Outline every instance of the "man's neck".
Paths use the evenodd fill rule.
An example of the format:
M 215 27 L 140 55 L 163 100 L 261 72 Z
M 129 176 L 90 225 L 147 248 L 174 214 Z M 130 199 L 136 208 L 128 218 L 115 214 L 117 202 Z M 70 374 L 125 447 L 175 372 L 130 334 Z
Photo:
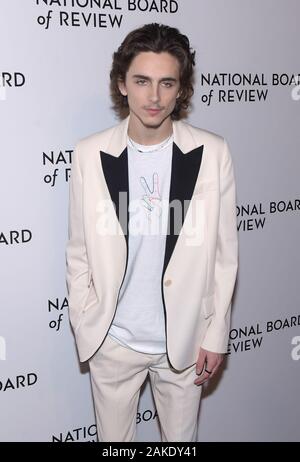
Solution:
M 128 127 L 128 136 L 135 142 L 142 145 L 152 145 L 157 144 L 163 141 L 169 137 L 172 133 L 172 122 L 171 118 L 164 120 L 162 124 L 158 127 L 152 127 L 143 125 L 139 120 L 136 121 L 131 115 L 130 117 Z

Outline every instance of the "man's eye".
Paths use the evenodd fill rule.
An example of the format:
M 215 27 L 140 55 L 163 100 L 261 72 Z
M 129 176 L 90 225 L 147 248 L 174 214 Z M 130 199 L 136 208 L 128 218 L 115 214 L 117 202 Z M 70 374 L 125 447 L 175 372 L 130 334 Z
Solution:
M 164 82 L 164 85 L 168 87 L 169 88 L 173 86 L 174 85 L 170 82 Z
M 137 80 L 136 83 L 139 84 L 143 84 L 147 81 L 141 79 L 139 80 Z

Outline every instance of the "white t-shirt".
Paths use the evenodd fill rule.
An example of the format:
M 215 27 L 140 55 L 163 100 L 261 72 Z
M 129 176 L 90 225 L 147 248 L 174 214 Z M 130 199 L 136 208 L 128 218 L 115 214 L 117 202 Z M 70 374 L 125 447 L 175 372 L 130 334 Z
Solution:
M 129 219 L 128 260 L 126 274 L 120 292 L 115 316 L 108 333 L 117 341 L 123 345 L 140 352 L 152 354 L 166 353 L 165 318 L 161 288 L 161 279 L 165 252 L 171 172 L 173 136 L 156 145 L 141 145 L 135 142 L 136 150 L 132 145 L 128 137 L 129 212 Z M 138 152 L 138 148 L 144 152 Z

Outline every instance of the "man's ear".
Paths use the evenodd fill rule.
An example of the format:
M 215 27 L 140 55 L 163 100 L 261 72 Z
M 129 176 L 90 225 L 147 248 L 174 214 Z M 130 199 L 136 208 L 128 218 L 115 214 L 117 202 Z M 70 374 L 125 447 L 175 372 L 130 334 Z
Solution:
M 127 92 L 125 84 L 122 80 L 118 80 L 118 87 L 120 92 L 123 96 L 127 96 Z

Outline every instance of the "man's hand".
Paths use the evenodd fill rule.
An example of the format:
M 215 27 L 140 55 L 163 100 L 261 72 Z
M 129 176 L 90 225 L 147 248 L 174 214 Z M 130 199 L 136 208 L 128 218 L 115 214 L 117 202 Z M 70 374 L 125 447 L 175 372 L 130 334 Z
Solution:
M 196 365 L 196 374 L 201 376 L 194 381 L 195 385 L 200 385 L 215 375 L 215 374 L 223 360 L 225 354 L 219 353 L 211 352 L 204 349 L 200 348 L 198 359 Z

